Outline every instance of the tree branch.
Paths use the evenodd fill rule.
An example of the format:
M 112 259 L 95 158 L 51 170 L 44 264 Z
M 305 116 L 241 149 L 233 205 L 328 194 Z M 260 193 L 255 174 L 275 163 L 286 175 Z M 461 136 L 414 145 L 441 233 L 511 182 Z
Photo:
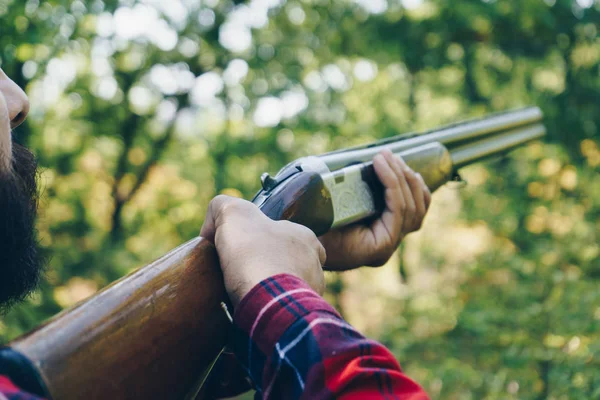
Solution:
M 123 208 L 135 195 L 146 180 L 152 167 L 158 163 L 162 157 L 170 141 L 174 134 L 175 128 L 175 123 L 173 122 L 168 129 L 164 136 L 153 144 L 151 153 L 147 160 L 141 168 L 135 184 L 126 196 L 121 197 L 115 192 L 113 193 L 115 201 L 115 206 L 112 217 L 113 224 L 110 235 L 112 240 L 115 241 L 119 240 L 121 236 L 121 217 Z M 119 187 L 118 184 L 122 179 L 122 175 L 118 182 L 115 180 L 115 188 Z M 127 153 L 124 153 L 126 162 Z

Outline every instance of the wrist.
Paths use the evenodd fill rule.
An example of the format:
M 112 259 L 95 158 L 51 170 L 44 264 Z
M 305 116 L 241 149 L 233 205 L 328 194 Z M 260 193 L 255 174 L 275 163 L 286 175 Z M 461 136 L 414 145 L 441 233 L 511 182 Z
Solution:
M 278 271 L 271 274 L 266 273 L 261 275 L 255 275 L 250 278 L 237 277 L 235 283 L 229 284 L 226 283 L 227 290 L 230 301 L 235 310 L 237 310 L 239 305 L 248 297 L 251 297 L 251 293 L 259 291 L 263 285 L 261 284 L 269 279 L 276 280 L 280 280 L 285 278 L 285 282 L 294 282 L 294 284 L 299 283 L 304 286 L 309 287 L 314 291 L 314 290 L 306 281 L 296 274 L 289 272 L 282 272 Z
M 304 316 L 313 312 L 322 311 L 331 314 L 337 318 L 341 318 L 337 312 L 302 279 L 290 273 L 280 273 L 269 278 L 257 285 L 243 298 L 234 312 L 233 319 L 237 328 L 235 332 L 242 335 L 233 341 L 239 345 L 236 351 L 241 360 L 246 360 L 244 353 L 248 351 L 248 337 L 266 354 L 270 354 L 276 342 L 291 324 Z
M 233 277 L 225 277 L 225 282 L 230 301 L 234 308 L 237 308 L 241 301 L 257 286 L 261 283 L 261 282 L 276 274 L 271 274 L 261 271 L 261 273 L 247 274 L 238 275 Z M 246 268 L 246 271 L 253 271 L 253 268 Z
M 238 282 L 238 284 L 233 287 L 226 285 L 229 298 L 232 305 L 236 310 L 242 300 L 252 289 L 256 284 L 252 285 L 248 283 Z

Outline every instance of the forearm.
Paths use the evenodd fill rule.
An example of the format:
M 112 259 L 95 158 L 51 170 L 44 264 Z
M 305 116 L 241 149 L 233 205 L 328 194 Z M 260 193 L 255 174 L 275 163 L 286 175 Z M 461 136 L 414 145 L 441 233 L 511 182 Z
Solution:
M 235 349 L 239 359 L 246 367 L 258 391 L 265 398 L 299 398 L 322 399 L 331 398 L 354 399 L 392 394 L 399 399 L 426 399 L 427 397 L 420 387 L 404 374 L 392 354 L 381 344 L 365 338 L 341 318 L 337 312 L 300 279 L 290 275 L 280 275 L 261 282 L 243 299 L 235 313 L 236 332 Z

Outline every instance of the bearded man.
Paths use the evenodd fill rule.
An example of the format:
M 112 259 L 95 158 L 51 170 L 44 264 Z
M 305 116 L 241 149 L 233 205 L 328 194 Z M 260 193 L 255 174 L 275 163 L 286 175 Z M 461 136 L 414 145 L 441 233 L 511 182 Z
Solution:
M 36 168 L 35 158 L 28 150 L 13 141 L 11 131 L 24 121 L 29 110 L 29 105 L 26 94 L 6 76 L 0 68 L 0 222 L 0 243 L 2 247 L 0 253 L 0 307 L 5 308 L 21 299 L 36 287 L 40 273 L 40 262 L 36 244 L 35 221 L 37 205 Z
M 210 204 L 201 235 L 216 245 L 227 291 L 235 310 L 233 321 L 237 328 L 232 346 L 240 363 L 249 374 L 258 399 L 328 399 L 332 398 L 351 399 L 390 398 L 408 400 L 420 400 L 428 398 L 423 390 L 404 374 L 390 351 L 380 344 L 363 336 L 345 321 L 321 296 L 324 290 L 323 268 L 342 270 L 357 268 L 362 265 L 379 266 L 389 259 L 405 235 L 420 228 L 431 200 L 431 195 L 422 178 L 388 150 L 373 158 L 374 168 L 385 189 L 386 207 L 380 218 L 367 224 L 360 224 L 331 232 L 319 239 L 308 228 L 286 221 L 272 221 L 250 202 L 219 195 Z M 12 130 L 23 122 L 30 108 L 25 93 L 0 70 L 0 307 L 5 310 L 36 288 L 42 267 L 36 244 L 35 221 L 37 207 L 36 168 L 35 158 L 28 150 L 14 142 Z M 0 399 L 38 399 L 46 395 L 42 382 L 23 372 L 17 355 L 0 349 Z M 272 251 L 262 251 L 266 247 Z

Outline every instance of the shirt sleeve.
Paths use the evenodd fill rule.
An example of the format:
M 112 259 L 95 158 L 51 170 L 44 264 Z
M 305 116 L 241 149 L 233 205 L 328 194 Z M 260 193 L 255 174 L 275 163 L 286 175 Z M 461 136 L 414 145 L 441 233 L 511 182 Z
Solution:
M 342 319 L 340 315 L 302 280 L 292 275 L 283 274 L 269 278 L 258 284 L 242 300 L 234 315 L 235 330 L 233 344 L 237 357 L 246 369 L 257 391 L 257 397 L 265 399 L 373 399 L 422 400 L 429 399 L 421 387 L 403 373 L 398 363 L 390 351 L 378 342 L 367 339 Z
M 14 385 L 12 381 L 6 376 L 0 375 L 0 400 L 43 400 L 42 398 L 35 396 L 21 390 L 21 389 Z

